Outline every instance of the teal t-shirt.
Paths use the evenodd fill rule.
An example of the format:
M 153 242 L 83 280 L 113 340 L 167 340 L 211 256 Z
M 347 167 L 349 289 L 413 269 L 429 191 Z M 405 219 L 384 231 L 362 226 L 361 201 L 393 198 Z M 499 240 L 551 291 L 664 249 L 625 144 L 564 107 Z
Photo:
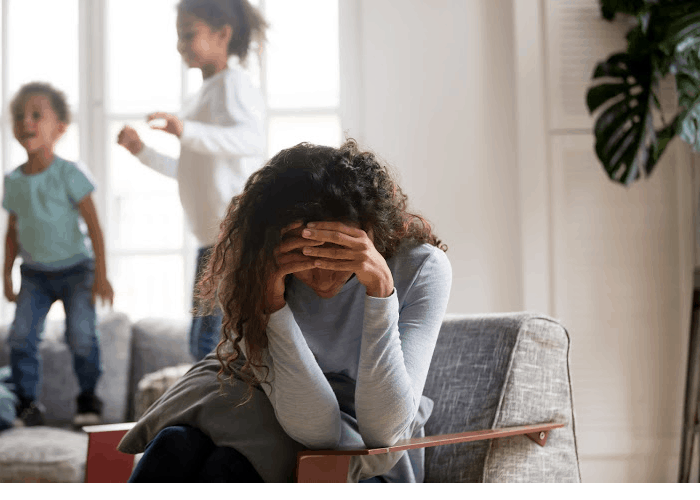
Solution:
M 81 165 L 56 156 L 48 168 L 38 174 L 28 175 L 24 174 L 20 166 L 5 176 L 4 184 L 3 207 L 17 217 L 17 230 L 20 254 L 25 265 L 40 270 L 57 270 L 66 268 L 84 260 L 94 258 L 92 246 L 87 230 L 87 226 L 80 214 L 78 203 L 94 190 L 95 186 L 88 171 Z

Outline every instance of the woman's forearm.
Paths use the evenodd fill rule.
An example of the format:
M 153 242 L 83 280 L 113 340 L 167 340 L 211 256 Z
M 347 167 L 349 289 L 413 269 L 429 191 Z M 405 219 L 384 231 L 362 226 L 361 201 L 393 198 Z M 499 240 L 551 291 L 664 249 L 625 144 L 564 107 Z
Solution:
M 340 411 L 336 397 L 307 344 L 287 305 L 271 315 L 267 328 L 268 346 L 264 363 L 270 370 L 268 377 L 269 384 L 263 382 L 262 387 L 271 401 L 280 424 L 290 437 L 312 449 L 325 449 L 337 447 L 340 440 Z M 265 370 L 257 370 L 256 375 L 262 378 L 265 374 Z
M 412 381 L 406 369 L 398 327 L 399 316 L 397 295 L 395 290 L 390 297 L 380 299 L 366 296 L 360 359 L 355 398 L 358 427 L 366 445 L 370 447 L 384 447 L 393 445 L 403 434 L 414 418 L 419 402 L 415 397 Z
M 451 283 L 451 266 L 442 250 L 435 249 L 425 260 L 411 286 L 404 294 L 400 306 L 396 291 L 387 299 L 365 297 L 365 309 L 356 394 L 356 411 L 358 426 L 367 446 L 390 446 L 403 436 L 416 417 L 432 356 L 447 305 Z

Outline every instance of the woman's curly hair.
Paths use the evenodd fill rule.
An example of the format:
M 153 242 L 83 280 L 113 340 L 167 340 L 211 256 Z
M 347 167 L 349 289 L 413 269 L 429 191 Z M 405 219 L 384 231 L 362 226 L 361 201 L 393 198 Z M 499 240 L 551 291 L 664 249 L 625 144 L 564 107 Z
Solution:
M 433 234 L 430 224 L 423 218 L 407 211 L 407 197 L 393 179 L 387 167 L 379 162 L 373 153 L 360 151 L 356 142 L 350 138 L 339 148 L 302 143 L 278 153 L 248 179 L 242 193 L 231 200 L 221 224 L 218 240 L 197 285 L 197 314 L 208 314 L 217 306 L 223 311 L 222 339 L 215 350 L 222 367 L 218 373 L 234 379 L 234 362 L 242 356 L 240 341 L 245 336 L 248 354 L 244 364 L 235 373 L 250 385 L 246 401 L 250 399 L 254 385 L 264 382 L 256 377 L 251 368 L 264 368 L 263 352 L 268 343 L 266 328 L 269 316 L 265 311 L 265 294 L 267 281 L 276 270 L 275 251 L 281 240 L 281 229 L 296 221 L 344 220 L 357 223 L 365 230 L 372 227 L 375 247 L 386 260 L 392 257 L 402 241 L 407 240 L 434 245 L 446 251 L 447 247 Z

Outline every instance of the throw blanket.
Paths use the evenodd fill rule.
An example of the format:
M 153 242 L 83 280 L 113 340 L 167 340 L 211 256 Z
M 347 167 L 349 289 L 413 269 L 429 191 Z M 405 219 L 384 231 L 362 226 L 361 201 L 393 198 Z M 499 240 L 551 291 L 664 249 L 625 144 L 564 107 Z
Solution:
M 233 384 L 225 382 L 222 387 L 217 377 L 220 364 L 214 353 L 210 354 L 195 365 L 148 409 L 135 426 L 121 440 L 118 449 L 124 453 L 135 454 L 143 452 L 147 444 L 165 427 L 176 425 L 190 425 L 201 430 L 211 438 L 216 445 L 234 448 L 246 456 L 265 482 L 294 482 L 297 452 L 307 449 L 288 436 L 278 422 L 271 404 L 262 389 L 256 388 L 250 401 L 243 405 L 237 406 L 247 393 L 248 385 L 239 379 Z M 422 470 L 413 470 L 407 455 L 405 451 L 371 456 L 352 456 L 347 482 L 352 482 L 389 473 L 392 469 L 403 468 L 406 476 L 422 482 Z M 342 420 L 341 449 L 365 448 L 355 419 L 354 404 L 355 381 L 341 374 L 326 374 L 327 378 L 339 402 Z M 433 409 L 433 401 L 423 396 L 415 419 L 409 431 L 411 436 L 422 435 L 424 425 Z M 237 360 L 237 369 L 242 366 L 243 360 Z

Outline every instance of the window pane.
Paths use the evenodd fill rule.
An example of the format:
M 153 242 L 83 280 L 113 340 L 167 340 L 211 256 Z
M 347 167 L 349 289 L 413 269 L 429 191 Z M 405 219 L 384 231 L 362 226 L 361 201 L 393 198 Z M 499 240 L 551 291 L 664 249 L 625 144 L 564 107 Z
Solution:
M 108 0 L 106 16 L 108 34 L 106 38 L 107 56 L 106 78 L 108 83 L 107 108 L 110 112 L 123 113 L 162 111 L 175 111 L 179 109 L 181 89 L 181 57 L 177 51 L 176 18 L 175 6 L 179 0 Z
M 108 264 L 108 271 L 115 294 L 114 309 L 125 312 L 133 322 L 146 317 L 187 317 L 191 308 L 191 291 L 185 289 L 183 258 L 179 255 L 158 255 L 156 256 L 125 256 L 113 257 Z
M 333 115 L 328 116 L 298 117 L 274 117 L 270 119 L 269 132 L 269 146 L 268 155 L 272 156 L 282 149 L 293 146 L 301 142 L 305 142 L 336 147 L 340 146 L 341 136 L 341 130 L 339 118 Z
M 72 108 L 76 110 L 79 97 L 78 28 L 78 0 L 10 0 L 8 15 L 8 79 L 10 98 L 24 84 L 34 80 L 47 81 L 65 93 Z
M 266 18 L 270 24 L 266 53 L 267 69 L 267 90 L 270 108 L 286 108 L 339 106 L 339 74 L 338 9 L 337 0 L 266 0 Z
M 80 153 L 79 148 L 79 128 L 77 124 L 73 124 L 68 127 L 63 137 L 56 143 L 55 154 L 67 160 L 74 161 L 79 160 Z M 11 136 L 10 149 L 10 164 L 8 170 L 12 170 L 27 161 L 27 155 L 26 151 L 16 140 L 13 135 Z M 88 165 L 91 171 L 96 167 L 92 165 Z
M 177 249 L 183 245 L 184 220 L 176 181 L 161 174 L 144 165 L 124 148 L 116 143 L 116 138 L 124 123 L 114 121 L 110 127 L 110 177 L 112 189 L 112 196 L 110 202 L 111 228 L 113 232 L 110 237 L 115 249 L 129 250 L 148 249 Z M 154 131 L 142 122 L 129 122 L 138 132 L 143 142 L 172 157 L 177 157 L 179 153 L 179 141 L 174 137 L 159 131 Z

